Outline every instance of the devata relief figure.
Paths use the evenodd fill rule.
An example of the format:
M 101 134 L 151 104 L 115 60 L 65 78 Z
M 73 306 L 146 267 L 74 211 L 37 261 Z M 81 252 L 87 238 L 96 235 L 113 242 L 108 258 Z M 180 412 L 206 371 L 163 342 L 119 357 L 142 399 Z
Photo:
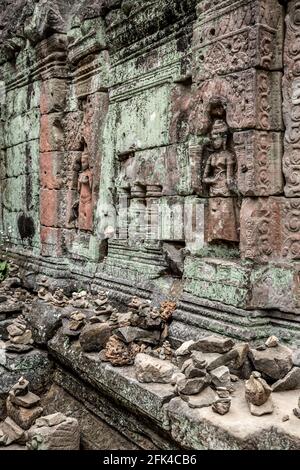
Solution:
M 81 159 L 81 170 L 79 174 L 78 181 L 78 190 L 80 195 L 79 199 L 78 216 L 78 228 L 82 230 L 92 230 L 93 226 L 93 199 L 92 201 L 93 177 L 92 172 L 89 165 L 89 156 L 87 150 L 85 149 L 82 154 Z
M 209 210 L 208 233 L 208 242 L 222 240 L 233 242 L 239 242 L 239 214 L 236 197 L 234 199 L 234 172 L 236 163 L 236 159 L 234 153 L 228 149 L 228 126 L 224 120 L 217 119 L 212 126 L 211 135 L 211 140 L 212 152 L 208 158 L 204 172 L 203 181 L 209 188 Z

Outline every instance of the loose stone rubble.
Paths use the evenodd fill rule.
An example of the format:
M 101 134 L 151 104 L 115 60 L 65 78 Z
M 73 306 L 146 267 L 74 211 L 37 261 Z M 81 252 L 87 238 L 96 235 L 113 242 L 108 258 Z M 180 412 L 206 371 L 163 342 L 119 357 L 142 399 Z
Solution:
M 105 435 L 111 435 L 115 446 L 151 449 L 246 448 L 300 448 L 299 424 L 300 356 L 300 200 L 299 23 L 300 0 L 103 0 L 1 0 L 0 9 L 0 440 L 2 447 L 19 446 L 34 449 L 76 448 L 80 447 L 105 449 Z M 64 413 L 52 416 L 51 399 Z M 66 436 L 60 444 L 58 435 Z

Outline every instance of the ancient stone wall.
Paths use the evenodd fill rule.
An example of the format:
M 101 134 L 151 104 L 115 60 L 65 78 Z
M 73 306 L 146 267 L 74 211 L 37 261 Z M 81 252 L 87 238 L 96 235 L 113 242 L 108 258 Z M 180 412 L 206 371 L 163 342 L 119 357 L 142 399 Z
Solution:
M 72 2 L 68 0 L 5 1 L 0 6 L 1 163 L 0 224 L 1 250 L 22 265 L 25 284 L 36 289 L 46 275 L 49 288 L 60 286 L 72 291 L 79 285 L 95 291 L 104 286 L 116 301 L 128 300 L 133 294 L 159 301 L 163 298 L 173 298 L 178 303 L 170 333 L 174 341 L 195 338 L 200 330 L 210 330 L 250 341 L 276 333 L 282 340 L 300 342 L 299 159 L 299 72 L 300 2 L 271 0 L 159 0 L 111 0 Z

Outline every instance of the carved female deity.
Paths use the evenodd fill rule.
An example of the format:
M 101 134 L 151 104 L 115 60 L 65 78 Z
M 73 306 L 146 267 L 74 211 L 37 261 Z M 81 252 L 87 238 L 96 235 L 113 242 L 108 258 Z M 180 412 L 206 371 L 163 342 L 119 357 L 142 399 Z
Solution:
M 78 228 L 82 230 L 92 230 L 93 226 L 93 199 L 92 201 L 93 177 L 92 172 L 89 165 L 89 156 L 87 150 L 85 149 L 82 154 L 81 159 L 81 170 L 79 174 L 78 181 L 79 200 L 78 219 Z
M 211 144 L 213 150 L 208 159 L 204 171 L 203 182 L 209 186 L 209 213 L 208 236 L 208 241 L 220 240 L 231 241 L 235 242 L 239 241 L 239 222 L 237 202 L 234 197 L 234 171 L 236 160 L 234 153 L 228 149 L 228 127 L 225 121 L 221 119 L 217 119 L 212 126 L 211 135 Z

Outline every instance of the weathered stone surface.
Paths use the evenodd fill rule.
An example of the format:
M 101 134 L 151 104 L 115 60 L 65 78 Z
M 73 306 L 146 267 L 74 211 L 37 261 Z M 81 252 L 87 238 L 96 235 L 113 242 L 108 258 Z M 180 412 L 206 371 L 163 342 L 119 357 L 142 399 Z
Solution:
M 171 383 L 171 380 L 176 368 L 173 364 L 167 361 L 163 361 L 159 359 L 154 358 L 148 355 L 139 353 L 136 357 L 135 360 L 136 376 L 139 382 L 146 383 Z
M 263 351 L 258 351 L 254 349 L 250 349 L 250 357 L 253 363 L 256 370 L 260 372 L 273 379 L 277 380 L 283 378 L 291 369 L 293 365 L 292 360 L 292 351 L 285 346 L 281 345 L 275 348 L 268 348 Z
M 293 367 L 287 374 L 286 376 L 276 382 L 272 385 L 272 390 L 273 392 L 280 391 L 292 390 L 296 389 L 300 389 L 300 368 L 298 367 Z
M 111 330 L 110 326 L 106 323 L 95 324 L 86 325 L 82 330 L 79 337 L 79 341 L 82 348 L 85 352 L 98 352 L 105 348 L 111 334 Z
M 28 438 L 27 447 L 32 450 L 79 450 L 80 438 L 80 431 L 77 419 L 66 417 L 61 413 L 57 413 L 46 417 L 37 419 L 36 424 L 29 429 L 28 434 Z
M 56 331 L 61 325 L 61 318 L 63 314 L 62 309 L 44 301 L 39 299 L 35 299 L 32 304 L 31 307 L 25 315 L 29 326 L 32 332 L 35 343 L 39 345 L 45 345 L 54 335 Z

